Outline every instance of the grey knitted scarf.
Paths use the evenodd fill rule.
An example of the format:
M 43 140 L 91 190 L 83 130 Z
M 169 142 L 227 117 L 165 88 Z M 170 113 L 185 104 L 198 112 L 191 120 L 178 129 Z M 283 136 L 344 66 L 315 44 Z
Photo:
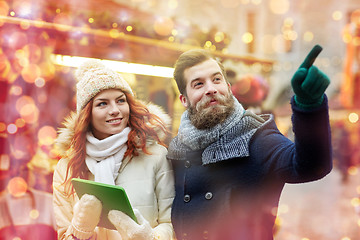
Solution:
M 181 118 L 178 134 L 170 143 L 168 151 L 168 159 L 186 160 L 186 152 L 204 149 L 202 156 L 202 160 L 203 164 L 207 164 L 232 158 L 249 156 L 249 148 L 248 144 L 252 136 L 256 131 L 256 130 L 267 122 L 271 120 L 272 116 L 268 114 L 259 116 L 249 111 L 245 111 L 241 104 L 236 100 L 234 101 L 235 107 L 233 113 L 223 122 L 210 129 L 196 129 L 191 123 L 187 109 L 183 114 Z

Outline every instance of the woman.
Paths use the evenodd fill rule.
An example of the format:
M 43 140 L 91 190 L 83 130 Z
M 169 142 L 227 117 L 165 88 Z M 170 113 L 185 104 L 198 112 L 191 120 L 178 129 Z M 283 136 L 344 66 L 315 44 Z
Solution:
M 77 112 L 72 114 L 64 123 L 65 128 L 60 129 L 57 141 L 62 157 L 54 171 L 53 184 L 53 193 L 55 216 L 57 223 L 59 239 L 172 239 L 173 231 L 170 219 L 171 206 L 174 195 L 174 185 L 173 172 L 170 164 L 166 159 L 167 150 L 164 143 L 167 133 L 166 126 L 169 122 L 169 117 L 157 107 L 153 105 L 146 106 L 134 98 L 131 88 L 118 74 L 102 65 L 100 61 L 92 60 L 83 64 L 76 72 L 77 84 Z M 116 227 L 117 231 L 98 227 L 102 206 L 100 201 L 94 196 L 85 194 L 79 200 L 70 182 L 72 178 L 82 178 L 104 183 L 122 186 L 126 191 L 137 218 L 138 223 L 134 222 L 131 218 L 119 211 L 111 210 L 108 217 L 112 224 Z

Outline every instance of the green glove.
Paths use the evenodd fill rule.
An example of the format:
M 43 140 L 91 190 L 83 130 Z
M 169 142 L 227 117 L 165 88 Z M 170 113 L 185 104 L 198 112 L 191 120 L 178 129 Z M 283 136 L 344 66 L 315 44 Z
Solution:
M 295 73 L 291 80 L 291 84 L 295 95 L 294 99 L 297 106 L 304 109 L 310 109 L 315 108 L 321 105 L 324 97 L 324 93 L 330 82 L 329 78 L 321 71 L 315 66 L 312 66 L 316 58 L 322 50 L 322 47 L 318 45 L 315 45 L 299 68 Z

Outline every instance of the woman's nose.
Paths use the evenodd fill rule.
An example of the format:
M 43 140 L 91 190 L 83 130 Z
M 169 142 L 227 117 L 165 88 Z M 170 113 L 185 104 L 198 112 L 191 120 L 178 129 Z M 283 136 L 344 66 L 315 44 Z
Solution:
M 120 111 L 117 105 L 115 104 L 111 104 L 109 112 L 110 115 L 115 116 L 113 115 L 118 115 Z

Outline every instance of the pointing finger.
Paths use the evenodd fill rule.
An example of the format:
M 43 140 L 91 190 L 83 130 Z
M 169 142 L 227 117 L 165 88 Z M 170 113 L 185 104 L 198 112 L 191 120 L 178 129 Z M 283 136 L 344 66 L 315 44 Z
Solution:
M 312 65 L 319 54 L 322 50 L 322 47 L 319 45 L 315 45 L 308 55 L 307 56 L 301 65 L 300 68 L 304 68 L 309 69 Z

